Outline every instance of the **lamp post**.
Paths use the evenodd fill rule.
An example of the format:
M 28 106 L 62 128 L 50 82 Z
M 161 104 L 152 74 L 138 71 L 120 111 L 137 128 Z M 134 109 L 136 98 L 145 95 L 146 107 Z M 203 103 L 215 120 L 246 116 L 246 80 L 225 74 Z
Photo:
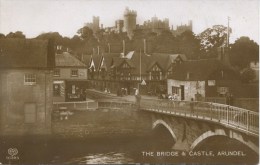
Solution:
M 141 58 L 141 48 L 140 50 L 140 61 L 139 72 L 140 82 L 138 84 L 138 95 L 140 95 L 140 85 L 146 85 L 146 83 L 143 79 L 142 81 L 141 71 L 142 67 Z

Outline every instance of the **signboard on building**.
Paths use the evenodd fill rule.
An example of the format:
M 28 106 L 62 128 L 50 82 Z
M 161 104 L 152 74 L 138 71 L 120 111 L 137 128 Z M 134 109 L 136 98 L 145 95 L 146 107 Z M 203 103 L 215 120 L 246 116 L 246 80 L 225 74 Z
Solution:
M 208 86 L 215 86 L 216 84 L 215 80 L 208 80 Z

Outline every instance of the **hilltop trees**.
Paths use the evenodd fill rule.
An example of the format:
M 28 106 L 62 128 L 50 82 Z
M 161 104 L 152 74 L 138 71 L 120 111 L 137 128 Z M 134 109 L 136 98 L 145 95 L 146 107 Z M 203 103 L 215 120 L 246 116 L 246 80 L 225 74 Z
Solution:
M 176 52 L 176 40 L 175 38 L 169 30 L 165 30 L 161 32 L 161 34 L 156 37 L 156 47 L 155 52 L 166 53 L 172 53 Z
M 236 66 L 240 69 L 246 68 L 249 64 L 250 62 L 255 61 L 259 61 L 259 45 L 248 37 L 240 37 L 240 38 L 236 40 L 234 44 L 231 45 L 230 56 L 230 61 L 232 65 Z
M 0 39 L 3 38 L 5 38 L 5 35 L 1 33 L 0 34 Z
M 198 39 L 200 39 L 201 49 L 201 50 L 205 52 L 205 55 L 209 58 L 215 57 L 217 54 L 217 49 L 218 47 L 226 45 L 227 38 L 227 34 L 228 30 L 230 34 L 232 32 L 231 28 L 228 29 L 228 28 L 222 25 L 215 25 L 211 28 L 208 28 L 198 35 Z
M 24 32 L 18 31 L 14 32 L 15 33 L 11 32 L 5 36 L 7 37 L 5 38 L 19 38 L 24 39 L 27 37 L 22 33 Z
M 186 55 L 188 59 L 197 59 L 204 58 L 201 55 L 200 45 L 200 41 L 195 35 L 192 31 L 186 31 L 181 34 L 181 35 L 177 37 L 178 45 L 178 52 Z

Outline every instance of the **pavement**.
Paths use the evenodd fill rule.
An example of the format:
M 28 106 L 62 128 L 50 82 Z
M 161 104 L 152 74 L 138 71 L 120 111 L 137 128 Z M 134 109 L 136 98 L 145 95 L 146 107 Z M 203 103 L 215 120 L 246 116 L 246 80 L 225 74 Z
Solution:
M 96 90 L 92 89 L 90 90 L 95 91 L 99 93 L 102 93 L 107 96 L 108 95 L 112 97 L 114 99 L 112 100 L 117 99 L 122 101 L 126 101 L 135 102 L 136 100 L 135 95 L 129 95 L 121 96 L 117 96 L 117 95 L 113 93 L 109 93 Z M 141 95 L 141 98 L 148 99 L 155 99 L 159 98 L 157 96 Z

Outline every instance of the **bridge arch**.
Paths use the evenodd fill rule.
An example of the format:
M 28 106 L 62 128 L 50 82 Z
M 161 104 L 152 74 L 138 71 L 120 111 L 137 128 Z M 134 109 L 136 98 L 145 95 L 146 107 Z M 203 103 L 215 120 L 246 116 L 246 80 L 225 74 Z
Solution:
M 191 145 L 190 150 L 192 150 L 201 143 L 201 142 L 210 137 L 217 136 L 224 136 L 228 137 L 232 139 L 235 139 L 244 144 L 254 151 L 255 153 L 259 154 L 259 150 L 258 146 L 250 141 L 244 141 L 241 135 L 236 134 L 236 136 L 233 136 L 227 135 L 223 129 L 219 129 L 214 131 L 208 131 L 199 136 Z
M 177 138 L 171 127 L 164 121 L 161 119 L 156 120 L 154 123 L 153 121 L 152 129 L 155 129 L 157 126 L 162 125 L 166 128 L 167 128 L 168 132 L 169 131 L 173 138 L 176 143 L 177 139 Z

